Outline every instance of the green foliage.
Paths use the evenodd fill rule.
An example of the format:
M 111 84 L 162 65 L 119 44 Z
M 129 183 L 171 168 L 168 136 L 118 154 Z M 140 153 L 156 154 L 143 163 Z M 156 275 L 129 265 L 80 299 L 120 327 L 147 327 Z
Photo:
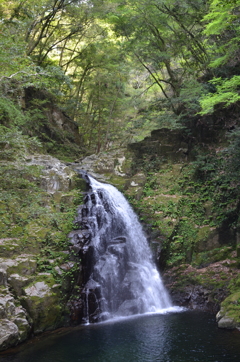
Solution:
M 133 54 L 142 66 L 150 75 L 151 83 L 156 85 L 158 88 L 155 101 L 167 116 L 170 111 L 175 116 L 183 113 L 188 105 L 191 103 L 190 98 L 194 99 L 194 94 L 190 95 L 187 91 L 182 92 L 183 87 L 187 88 L 188 82 L 193 82 L 206 64 L 208 60 L 208 56 L 201 37 L 201 19 L 206 13 L 207 8 L 203 1 L 183 1 L 179 7 L 177 1 L 140 1 L 142 2 L 132 0 L 125 3 L 125 5 L 119 6 L 110 20 L 114 25 L 114 30 L 119 37 L 124 36 L 126 40 L 126 52 Z M 197 84 L 195 97 L 198 98 L 199 88 Z
M 1 3 L 0 61 L 1 107 L 3 111 L 1 118 L 10 117 L 19 125 L 24 123 L 19 104 L 10 104 L 10 96 L 21 98 L 24 88 L 30 87 L 47 90 L 54 95 L 65 111 L 78 123 L 83 142 L 92 153 L 145 137 L 152 129 L 163 127 L 171 129 L 182 126 L 186 118 L 202 110 L 200 114 L 211 113 L 215 106 L 220 103 L 227 105 L 234 103 L 239 99 L 238 91 L 239 83 L 237 66 L 239 37 L 238 12 L 239 1 L 230 1 L 226 3 L 220 0 L 202 1 L 183 0 L 180 5 L 177 0 L 147 1 L 128 0 L 121 4 L 116 1 L 109 0 L 105 2 L 52 1 L 42 0 L 37 3 L 32 0 L 19 2 L 15 0 L 7 4 Z M 209 84 L 215 87 L 215 92 L 206 94 L 204 85 L 200 83 L 205 76 L 212 79 Z M 25 112 L 26 117 L 42 122 L 41 112 L 37 112 L 35 107 L 35 113 Z M 236 67 L 236 74 L 230 73 Z M 210 64 L 214 71 L 208 69 Z M 223 67 L 228 63 L 227 70 Z
M 236 128 L 229 136 L 231 142 L 227 149 L 226 148 L 225 155 L 227 156 L 226 169 L 231 178 L 231 183 L 236 185 L 236 188 L 239 183 L 240 175 L 240 128 Z
M 204 17 L 204 21 L 208 22 L 204 32 L 208 35 L 219 34 L 226 30 L 230 30 L 232 26 L 233 26 L 237 19 L 237 14 L 234 13 L 234 10 L 240 5 L 239 1 L 232 0 L 228 1 L 218 0 L 212 0 L 210 3 L 209 13 Z
M 238 18 L 240 17 L 238 16 L 240 1 L 231 0 L 226 2 L 221 0 L 212 0 L 210 3 L 210 9 L 203 19 L 206 23 L 204 33 L 207 35 L 206 44 L 208 44 L 210 57 L 210 67 L 213 68 L 213 74 L 224 74 L 223 77 L 211 77 L 210 84 L 214 85 L 216 91 L 207 94 L 200 101 L 202 110 L 200 114 L 212 113 L 215 105 L 223 104 L 227 106 L 238 101 L 239 99 L 239 82 L 240 84 L 238 66 L 239 50 L 240 28 Z
M 193 164 L 194 168 L 194 174 L 190 175 L 192 181 L 190 186 L 194 188 L 194 192 L 198 194 L 198 202 L 202 203 L 203 208 L 207 203 L 211 203 L 211 218 L 206 221 L 211 224 L 209 225 L 220 227 L 224 224 L 228 228 L 236 226 L 238 222 L 239 192 L 239 184 L 238 177 L 235 173 L 231 171 L 232 163 L 231 161 L 233 154 L 226 158 L 227 150 L 223 150 L 218 156 L 211 154 L 199 156 Z M 189 184 L 189 178 L 186 178 L 185 185 Z M 205 223 L 206 222 L 203 218 L 201 222 Z M 201 217 L 205 217 L 203 213 Z M 201 208 L 200 203 L 199 206 Z
M 4 126 L 0 125 L 0 160 L 16 160 L 20 159 L 28 152 L 33 152 L 42 150 L 42 145 L 39 140 L 35 137 L 30 137 L 22 134 L 16 127 L 8 128 Z
M 234 29 L 236 32 L 238 29 L 238 8 L 240 4 L 240 0 L 230 0 L 226 2 L 222 0 L 211 0 L 210 5 L 209 13 L 205 15 L 204 19 L 207 23 L 206 27 L 204 32 L 208 35 L 222 34 L 224 31 Z
M 26 118 L 18 105 L 15 104 L 11 99 L 4 97 L 0 97 L 0 123 L 7 125 L 10 124 L 13 126 L 22 126 L 26 122 Z
M 232 78 L 228 79 L 217 78 L 213 78 L 209 83 L 215 86 L 216 91 L 213 93 L 209 93 L 200 100 L 200 104 L 202 109 L 202 111 L 198 113 L 202 115 L 214 112 L 214 107 L 219 104 L 224 104 L 225 107 L 229 106 L 230 104 L 235 103 L 240 100 L 240 95 L 238 90 L 240 85 L 240 76 L 235 74 Z
M 205 153 L 201 150 L 195 161 L 183 166 L 162 163 L 160 167 L 153 168 L 149 173 L 144 187 L 142 191 L 142 195 L 139 200 L 139 190 L 136 200 L 133 196 L 130 201 L 137 210 L 142 221 L 161 233 L 160 243 L 162 263 L 171 266 L 186 263 L 197 262 L 196 255 L 203 246 L 214 237 L 216 230 L 223 230 L 230 234 L 224 240 L 225 244 L 234 248 L 235 244 L 234 237 L 236 228 L 239 228 L 239 220 L 240 191 L 239 183 L 240 177 L 239 173 L 240 167 L 239 163 L 240 155 L 239 131 L 237 128 L 230 136 L 231 141 L 230 146 L 216 153 L 212 150 Z M 222 260 L 224 253 L 219 252 L 218 257 Z M 145 170 L 144 160 L 142 160 L 142 170 Z M 149 149 L 146 157 L 151 156 L 151 150 Z M 215 260 L 215 253 L 210 260 Z
M 5 78 L 10 76 L 15 73 L 29 70 L 33 64 L 30 58 L 25 55 L 26 44 L 24 40 L 24 33 L 25 29 L 21 21 L 14 21 L 9 19 L 9 13 L 11 12 L 6 12 L 1 20 L 0 27 L 0 76 L 1 74 L 0 80 L 3 76 Z M 8 6 L 8 4 L 5 5 Z

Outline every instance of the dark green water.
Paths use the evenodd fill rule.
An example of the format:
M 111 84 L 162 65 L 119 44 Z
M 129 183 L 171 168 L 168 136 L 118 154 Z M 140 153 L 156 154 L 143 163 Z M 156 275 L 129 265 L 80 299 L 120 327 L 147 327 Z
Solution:
M 131 362 L 135 361 L 142 362 L 154 361 L 167 362 L 240 362 L 240 332 L 223 330 L 217 328 L 214 317 L 204 313 L 185 311 L 187 312 L 142 316 L 103 324 L 84 326 L 66 331 L 54 332 L 32 340 L 10 353 L 0 354 L 0 362 L 85 362 L 116 362 L 123 361 Z

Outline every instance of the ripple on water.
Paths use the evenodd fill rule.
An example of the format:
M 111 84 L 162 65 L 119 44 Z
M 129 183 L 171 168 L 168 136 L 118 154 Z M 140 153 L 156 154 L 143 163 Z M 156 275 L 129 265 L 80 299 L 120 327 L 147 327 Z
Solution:
M 240 333 L 236 331 L 230 331 L 218 329 L 214 317 L 205 313 L 190 311 L 182 311 L 178 310 L 151 314 L 116 320 L 112 320 L 105 323 L 78 327 L 70 330 L 56 331 L 34 339 L 7 354 L 0 354 L 0 362 L 74 362 L 78 361 L 85 362 L 120 362 L 124 361 L 139 362 L 157 361 L 162 362 L 240 362 Z

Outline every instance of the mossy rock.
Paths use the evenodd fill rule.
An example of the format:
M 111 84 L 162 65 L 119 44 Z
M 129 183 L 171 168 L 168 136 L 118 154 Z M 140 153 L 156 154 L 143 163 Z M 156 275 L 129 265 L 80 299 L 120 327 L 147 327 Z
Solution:
M 25 275 L 23 276 L 16 273 L 12 273 L 14 274 L 10 274 L 8 278 L 8 282 L 14 293 L 17 297 L 18 297 L 22 296 L 23 292 L 23 288 L 27 286 L 29 283 L 33 281 L 34 277 L 35 276 L 30 275 L 26 276 Z
M 6 203 L 2 201 L 0 201 L 0 212 L 1 214 L 5 212 L 7 212 L 8 208 Z
M 11 321 L 10 321 L 6 319 L 1 319 L 0 322 L 0 351 L 1 351 L 8 348 L 8 347 L 16 345 L 19 341 L 19 334 L 17 325 Z
M 9 236 L 14 237 L 20 237 L 24 235 L 24 231 L 25 232 L 23 227 L 18 225 L 15 225 L 9 229 L 8 234 Z
M 17 238 L 2 238 L 4 239 L 0 239 L 0 257 L 8 258 L 18 254 L 22 251 L 21 241 Z
M 12 216 L 8 215 L 4 214 L 5 215 L 1 215 L 1 219 L 0 223 L 1 229 L 2 232 L 5 228 L 7 231 L 7 228 L 8 230 L 12 222 L 11 217 Z
M 40 240 L 45 240 L 47 235 L 52 231 L 50 227 L 43 227 L 44 224 L 40 225 L 39 223 L 39 219 L 38 221 L 33 220 L 35 221 L 32 221 L 27 225 L 25 230 L 27 235 L 31 238 L 31 237 Z M 44 218 L 44 221 L 45 219 L 48 223 L 49 221 L 46 215 Z
M 220 261 L 222 261 L 228 258 L 232 259 L 231 254 L 233 251 L 233 249 L 234 248 L 225 246 L 225 247 L 213 249 L 213 250 L 197 253 L 194 253 L 193 261 L 193 265 L 198 266 L 203 266 Z
M 124 177 L 118 176 L 114 174 L 110 174 L 109 179 L 108 177 L 108 182 L 114 186 L 122 192 L 124 192 L 124 190 L 126 187 L 126 179 Z
M 7 272 L 8 275 L 16 273 L 20 275 L 31 275 L 35 273 L 36 272 L 37 264 L 36 260 L 33 255 L 23 254 L 24 255 L 20 255 L 15 258 L 11 259 L 7 259 L 1 258 L 0 262 L 2 266 Z
M 217 317 L 219 319 L 218 323 L 219 327 L 232 329 L 235 328 L 240 328 L 240 291 L 239 291 L 230 295 L 222 302 L 221 306 L 221 310 Z
M 24 295 L 20 299 L 23 306 L 24 306 L 31 317 L 33 322 L 33 329 L 34 333 L 38 333 L 42 332 L 46 330 L 50 330 L 55 329 L 59 325 L 61 321 L 62 313 L 61 301 L 58 293 L 56 293 L 57 285 L 54 289 L 54 279 L 50 278 L 49 280 L 49 275 L 45 275 L 45 281 L 43 275 L 38 275 L 37 279 L 31 284 L 24 288 Z
M 217 229 L 216 228 L 212 228 L 208 225 L 206 225 L 199 228 L 198 229 L 197 239 L 196 240 L 195 251 L 198 252 L 215 249 L 220 247 L 221 246 L 219 242 L 219 233 Z

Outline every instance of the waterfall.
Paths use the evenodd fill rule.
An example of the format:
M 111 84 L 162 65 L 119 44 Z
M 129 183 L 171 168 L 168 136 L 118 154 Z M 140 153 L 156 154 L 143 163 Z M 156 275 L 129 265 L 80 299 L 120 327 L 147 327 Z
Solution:
M 85 198 L 85 204 L 78 211 L 77 223 L 80 229 L 72 232 L 70 236 L 74 251 L 79 251 L 83 266 L 83 279 L 82 298 L 85 304 L 83 318 L 85 322 L 94 322 L 116 317 L 155 312 L 171 307 L 171 302 L 160 276 L 153 262 L 150 249 L 138 218 L 125 198 L 115 187 L 109 184 L 101 183 L 88 175 L 85 175 L 90 189 Z

